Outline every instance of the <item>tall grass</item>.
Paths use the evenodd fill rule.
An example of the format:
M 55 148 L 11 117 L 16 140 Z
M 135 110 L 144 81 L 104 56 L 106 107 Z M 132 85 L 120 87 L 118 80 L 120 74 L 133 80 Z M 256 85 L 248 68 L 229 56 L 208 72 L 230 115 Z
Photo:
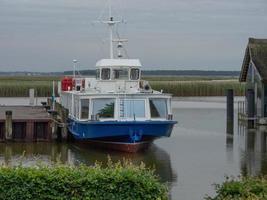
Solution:
M 212 80 L 236 80 L 239 78 L 232 76 L 146 76 L 142 77 L 143 80 L 152 81 L 202 81 L 207 80 L 205 81 Z
M 232 79 L 226 80 L 222 77 L 217 80 L 206 79 L 205 77 L 191 77 L 191 79 L 187 79 L 190 77 L 150 77 L 150 83 L 153 89 L 158 90 L 158 91 L 162 90 L 166 93 L 170 93 L 176 96 L 225 96 L 225 89 L 234 89 L 236 95 L 241 97 L 244 93 L 244 85 L 239 83 L 236 79 Z M 18 77 L 0 77 L 0 97 L 25 97 L 29 96 L 29 89 L 34 88 L 38 97 L 44 97 L 51 96 L 52 90 L 52 81 L 58 81 L 61 79 L 58 77 L 43 77 L 22 76 Z
M 15 77 L 0 77 L 0 97 L 25 97 L 29 96 L 29 89 L 31 88 L 35 89 L 36 95 L 42 97 L 44 97 L 51 96 L 52 92 L 52 80 L 57 81 L 60 79 L 57 77 L 34 77 L 28 76 L 30 77 L 24 76 L 17 76 Z
M 235 94 L 236 96 L 240 96 L 244 95 L 245 88 L 244 85 L 235 80 L 230 80 L 232 81 L 224 80 L 216 81 L 212 80 L 214 81 L 150 81 L 150 85 L 151 85 L 153 89 L 160 91 L 161 90 L 166 93 L 170 93 L 174 96 L 185 96 L 183 97 L 190 96 L 224 96 L 227 89 L 234 89 Z

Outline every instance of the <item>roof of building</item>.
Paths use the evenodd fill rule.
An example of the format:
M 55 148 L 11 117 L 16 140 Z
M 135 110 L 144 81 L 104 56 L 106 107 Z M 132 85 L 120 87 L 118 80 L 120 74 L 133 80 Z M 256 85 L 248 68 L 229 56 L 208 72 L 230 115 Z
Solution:
M 263 81 L 267 81 L 267 39 L 261 39 L 249 38 L 249 41 L 246 49 L 241 71 L 240 76 L 239 78 L 240 82 L 245 82 L 246 80 L 248 69 L 251 61 L 254 64 L 260 75 Z
M 101 60 L 100 60 L 96 63 L 96 67 L 141 67 L 141 64 L 139 59 L 103 59 Z

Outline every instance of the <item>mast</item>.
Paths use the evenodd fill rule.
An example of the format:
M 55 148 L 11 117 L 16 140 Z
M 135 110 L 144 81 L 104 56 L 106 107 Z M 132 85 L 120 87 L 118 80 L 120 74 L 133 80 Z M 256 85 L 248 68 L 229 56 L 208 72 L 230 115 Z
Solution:
M 110 35 L 110 39 L 109 37 L 110 41 L 109 40 L 110 43 L 110 58 L 113 59 L 113 25 L 115 24 L 110 23 L 113 21 L 113 17 L 110 17 L 109 29 Z
M 109 37 L 110 53 L 110 59 L 113 59 L 114 58 L 113 49 L 113 29 L 114 25 L 117 25 L 115 24 L 122 22 L 120 21 L 114 21 L 112 14 L 111 0 L 108 1 L 109 5 L 109 19 L 106 21 L 102 21 L 102 23 L 107 24 L 109 27 Z
M 73 62 L 73 78 L 75 78 L 76 74 L 76 65 L 78 61 L 74 59 Z
M 110 21 L 109 25 L 110 39 L 109 37 L 110 41 L 110 58 L 113 59 L 113 25 L 115 25 L 110 22 L 113 22 L 112 11 L 111 4 L 111 0 L 109 0 L 109 17 Z

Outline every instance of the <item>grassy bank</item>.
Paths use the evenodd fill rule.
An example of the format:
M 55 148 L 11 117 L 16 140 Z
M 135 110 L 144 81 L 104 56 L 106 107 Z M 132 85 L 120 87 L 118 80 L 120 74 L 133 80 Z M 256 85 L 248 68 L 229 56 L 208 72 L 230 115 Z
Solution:
M 34 88 L 37 93 L 38 96 L 46 97 L 47 96 L 51 96 L 52 88 L 52 80 L 57 81 L 61 79 L 58 77 L 43 77 L 23 76 L 16 76 L 14 77 L 0 77 L 0 97 L 28 97 L 29 95 L 29 90 L 30 88 Z
M 153 89 L 158 90 L 162 90 L 166 93 L 170 93 L 174 95 L 175 96 L 224 96 L 225 94 L 226 89 L 234 89 L 236 97 L 237 96 L 242 96 L 244 93 L 245 88 L 243 84 L 241 84 L 236 80 L 196 80 L 192 81 L 150 81 L 150 83 Z
M 231 179 L 227 178 L 227 179 L 223 184 L 219 184 L 215 185 L 216 193 L 215 197 L 207 197 L 206 200 L 266 200 L 267 198 L 267 180 L 266 178 L 258 177 L 246 177 L 248 178 L 235 179 Z
M 240 84 L 237 80 L 232 77 L 179 77 L 147 77 L 143 78 L 149 81 L 153 89 L 158 90 L 162 90 L 166 93 L 170 93 L 176 96 L 225 96 L 225 89 L 235 89 L 235 95 L 240 96 L 244 94 L 244 85 Z M 51 96 L 52 86 L 52 80 L 59 81 L 61 77 L 41 77 L 23 76 L 21 77 L 0 77 L 0 97 L 27 97 L 30 88 L 34 88 L 38 96 Z
M 225 76 L 144 76 L 143 79 L 149 81 L 201 81 L 218 80 L 237 80 L 238 78 L 239 77 Z
M 106 167 L 102 167 L 97 165 L 93 167 L 79 166 L 81 167 L 59 166 L 47 167 L 43 166 L 35 167 L 0 167 L 0 199 L 18 200 L 27 199 L 37 199 L 54 200 L 58 199 L 62 200 L 69 199 L 77 200 L 84 199 L 107 200 L 133 200 L 131 199 L 140 200 L 144 199 L 149 200 L 166 200 L 168 199 L 166 186 L 158 181 L 158 178 L 149 170 L 142 166 L 135 166 L 130 163 L 125 162 L 124 164 L 118 163 L 114 164 L 110 164 Z

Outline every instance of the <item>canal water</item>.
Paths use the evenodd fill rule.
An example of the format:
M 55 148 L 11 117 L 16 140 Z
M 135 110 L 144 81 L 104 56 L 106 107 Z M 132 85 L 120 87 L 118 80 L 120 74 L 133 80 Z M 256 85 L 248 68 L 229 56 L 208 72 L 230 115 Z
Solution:
M 235 115 L 235 131 L 233 135 L 228 135 L 225 133 L 226 127 L 226 108 L 225 98 L 217 97 L 219 98 L 177 98 L 173 103 L 173 113 L 176 119 L 179 123 L 176 125 L 170 138 L 163 138 L 156 141 L 147 151 L 135 154 L 131 154 L 113 151 L 90 148 L 88 145 L 72 144 L 43 143 L 31 144 L 24 143 L 0 144 L 0 162 L 10 165 L 16 165 L 21 164 L 27 166 L 34 165 L 41 162 L 49 164 L 55 162 L 60 161 L 67 164 L 75 165 L 82 164 L 91 165 L 98 161 L 105 163 L 109 155 L 115 161 L 124 158 L 130 159 L 135 163 L 143 162 L 150 167 L 154 167 L 161 180 L 169 185 L 171 199 L 178 200 L 199 200 L 204 198 L 206 194 L 213 195 L 214 193 L 213 183 L 220 183 L 225 180 L 225 176 L 251 175 L 267 174 L 267 156 L 266 152 L 267 142 L 267 130 L 263 129 L 251 132 L 247 132 L 245 128 L 237 126 L 237 119 Z M 14 99 L 0 98 L 0 104 L 28 104 L 28 99 Z M 42 100 L 38 98 L 38 103 Z

